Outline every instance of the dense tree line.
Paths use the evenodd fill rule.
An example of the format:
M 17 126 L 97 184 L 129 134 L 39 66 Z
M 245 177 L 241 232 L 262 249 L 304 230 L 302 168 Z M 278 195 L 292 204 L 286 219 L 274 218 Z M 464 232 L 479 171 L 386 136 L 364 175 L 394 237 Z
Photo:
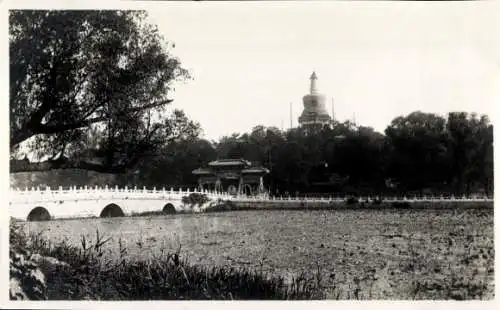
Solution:
M 227 136 L 214 143 L 201 139 L 191 139 L 168 145 L 162 155 L 143 163 L 136 182 L 153 186 L 169 184 L 196 186 L 196 178 L 191 174 L 192 170 L 218 158 L 244 158 L 251 161 L 256 165 L 262 165 L 272 170 L 265 180 L 272 192 L 282 194 L 334 192 L 343 193 L 403 193 L 420 195 L 433 193 L 468 194 L 479 192 L 493 193 L 493 129 L 487 117 L 461 112 L 450 113 L 446 118 L 433 114 L 416 111 L 406 116 L 396 117 L 382 134 L 369 127 L 356 126 L 349 122 L 335 124 L 332 128 L 326 127 L 313 133 L 297 128 L 283 132 L 274 127 L 257 126 L 248 133 Z

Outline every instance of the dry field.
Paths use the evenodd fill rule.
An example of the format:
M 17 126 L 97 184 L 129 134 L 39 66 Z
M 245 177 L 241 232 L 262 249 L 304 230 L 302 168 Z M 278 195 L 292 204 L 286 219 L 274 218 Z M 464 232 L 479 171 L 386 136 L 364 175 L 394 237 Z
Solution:
M 494 251 L 493 207 L 455 210 L 449 209 L 406 210 L 400 209 L 374 210 L 264 211 L 245 211 L 199 214 L 183 214 L 164 216 L 103 219 L 64 220 L 26 223 L 27 232 L 40 232 L 54 242 L 64 240 L 79 246 L 83 234 L 90 239 L 95 238 L 97 228 L 101 235 L 112 238 L 107 245 L 110 256 L 117 256 L 121 248 L 126 247 L 128 256 L 135 259 L 154 258 L 175 251 L 181 246 L 181 256 L 187 257 L 192 264 L 223 265 L 257 269 L 291 278 L 303 272 L 319 277 L 328 293 L 327 297 L 335 299 L 469 299 L 476 298 L 493 299 Z

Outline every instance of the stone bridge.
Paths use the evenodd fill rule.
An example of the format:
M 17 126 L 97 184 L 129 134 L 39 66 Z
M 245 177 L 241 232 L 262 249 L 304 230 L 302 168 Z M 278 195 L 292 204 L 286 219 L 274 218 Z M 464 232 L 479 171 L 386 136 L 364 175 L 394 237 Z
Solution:
M 71 187 L 67 189 L 60 188 L 56 190 L 42 189 L 11 190 L 10 205 L 10 215 L 15 218 L 25 220 L 43 220 L 53 218 L 109 217 L 131 215 L 135 213 L 156 212 L 174 213 L 193 207 L 182 202 L 182 198 L 195 192 L 189 190 L 164 190 L 133 189 L 105 188 L 81 188 Z M 231 199 L 226 193 L 204 192 L 196 192 L 205 194 L 212 201 Z M 198 209 L 193 211 L 201 211 L 197 205 Z
M 36 188 L 22 190 L 16 189 L 11 190 L 10 195 L 9 212 L 12 217 L 23 220 L 42 220 L 62 218 L 106 217 L 123 216 L 149 212 L 155 212 L 174 213 L 187 210 L 197 212 L 202 212 L 208 207 L 221 200 L 226 201 L 242 202 L 259 204 L 266 203 L 278 204 L 283 203 L 297 203 L 328 204 L 333 202 L 344 203 L 345 197 L 270 197 L 266 195 L 248 197 L 230 195 L 226 193 L 190 190 L 174 189 L 167 190 L 127 188 L 91 188 L 87 187 L 81 188 L 71 187 L 66 189 L 61 188 L 54 190 L 48 188 L 44 189 Z M 411 203 L 420 202 L 490 202 L 494 200 L 487 197 L 444 197 L 384 197 L 383 201 L 394 202 L 407 202 Z M 183 202 L 183 198 L 193 193 L 204 194 L 210 201 L 201 205 L 193 205 Z M 373 197 L 360 197 L 359 201 L 372 201 Z

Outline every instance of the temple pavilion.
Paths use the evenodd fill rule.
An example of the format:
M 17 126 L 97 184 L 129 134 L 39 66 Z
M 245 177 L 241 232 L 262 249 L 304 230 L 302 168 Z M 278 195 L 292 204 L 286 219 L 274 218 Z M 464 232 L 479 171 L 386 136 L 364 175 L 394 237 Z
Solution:
M 263 178 L 270 171 L 266 168 L 262 167 L 253 167 L 249 161 L 242 159 L 221 159 L 210 162 L 207 167 L 202 167 L 194 170 L 192 173 L 198 176 L 198 181 L 199 189 L 212 190 L 223 192 L 228 192 L 231 194 L 238 194 L 255 195 L 265 193 Z

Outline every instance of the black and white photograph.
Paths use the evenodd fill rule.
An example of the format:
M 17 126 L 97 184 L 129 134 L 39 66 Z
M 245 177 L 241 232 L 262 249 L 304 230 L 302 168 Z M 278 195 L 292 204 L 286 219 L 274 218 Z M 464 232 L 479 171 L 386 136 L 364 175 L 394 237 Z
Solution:
M 10 205 L 2 210 L 2 252 L 8 305 L 14 307 L 24 302 L 81 301 L 251 301 L 255 300 L 346 301 L 426 301 L 479 302 L 478 308 L 491 309 L 495 298 L 494 185 L 493 124 L 500 94 L 500 2 L 288 1 L 112 1 L 108 4 L 81 1 L 28 3 L 9 1 L 1 3 L 6 37 L 2 36 L 3 88 L 5 140 L 11 146 L 3 158 L 9 174 L 4 187 Z M 73 307 L 92 308 L 92 302 Z

